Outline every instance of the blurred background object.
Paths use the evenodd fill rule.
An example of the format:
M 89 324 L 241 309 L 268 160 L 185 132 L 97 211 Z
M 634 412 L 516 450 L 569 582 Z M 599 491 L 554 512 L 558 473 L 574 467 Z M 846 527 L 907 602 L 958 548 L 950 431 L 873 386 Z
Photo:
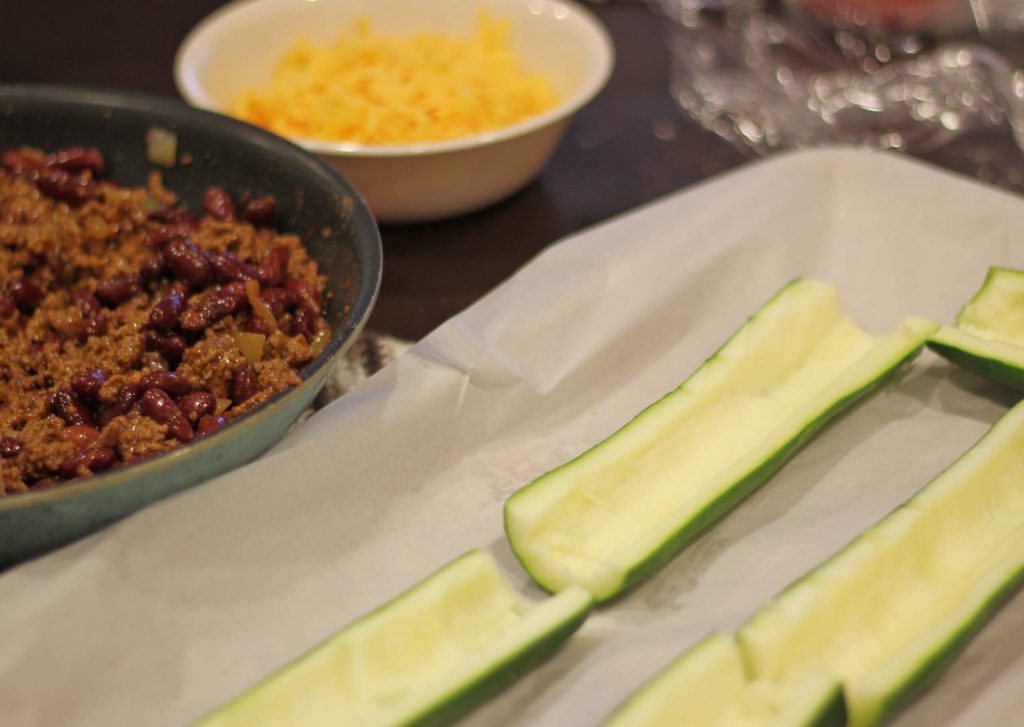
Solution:
M 1019 149 L 1024 146 L 1024 34 L 1024 3 L 1005 0 L 660 0 L 655 5 L 672 21 L 669 33 L 672 93 L 683 110 L 704 126 L 749 155 L 829 143 L 860 144 L 930 156 L 989 182 L 1024 190 L 1024 155 L 1006 153 L 1008 134 Z

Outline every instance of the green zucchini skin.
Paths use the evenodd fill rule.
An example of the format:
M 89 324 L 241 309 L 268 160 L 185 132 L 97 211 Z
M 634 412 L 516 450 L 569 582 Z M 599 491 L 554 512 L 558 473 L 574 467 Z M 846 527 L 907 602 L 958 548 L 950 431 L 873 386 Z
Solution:
M 926 346 L 939 355 L 960 367 L 1000 384 L 1007 386 L 1019 392 L 1024 393 L 1024 370 L 1018 366 L 1000 359 L 982 355 L 930 338 Z
M 832 698 L 824 704 L 822 709 L 807 726 L 809 727 L 845 727 L 848 717 L 845 698 L 841 687 L 838 686 Z
M 918 356 L 923 348 L 922 344 L 897 361 L 865 386 L 846 395 L 809 423 L 772 456 L 724 491 L 694 517 L 684 523 L 646 559 L 627 571 L 615 593 L 608 598 L 596 598 L 599 604 L 612 603 L 625 596 L 649 576 L 673 559 L 676 554 L 705 531 L 710 528 L 762 485 L 837 415 L 884 384 L 904 366 Z M 556 588 L 533 571 L 516 549 L 512 547 L 512 552 L 523 567 L 540 586 L 549 592 L 554 593 Z M 524 488 L 520 492 L 542 483 L 543 478 Z M 509 532 L 507 507 L 505 513 L 505 530 Z M 551 473 L 574 464 L 574 459 Z
M 401 727 L 444 727 L 450 725 L 505 689 L 513 683 L 545 661 L 563 646 L 565 641 L 585 622 L 592 609 L 592 605 L 549 632 L 541 639 L 525 645 L 505 662 L 496 665 L 473 684 L 445 698 L 444 702 L 430 711 L 402 723 Z

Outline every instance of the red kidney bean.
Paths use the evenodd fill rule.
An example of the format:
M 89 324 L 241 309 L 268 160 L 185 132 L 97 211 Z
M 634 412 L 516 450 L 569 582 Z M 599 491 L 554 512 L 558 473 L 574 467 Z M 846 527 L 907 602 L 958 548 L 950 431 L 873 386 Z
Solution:
M 178 206 L 174 206 L 161 210 L 157 210 L 148 214 L 148 219 L 163 224 L 184 224 L 194 228 L 198 226 L 198 221 L 195 216 L 182 207 Z
M 244 332 L 260 334 L 265 336 L 269 336 L 271 332 L 269 324 L 264 320 L 258 316 L 254 315 L 244 324 Z
M 188 442 L 193 438 L 194 434 L 190 424 L 181 411 L 169 395 L 160 389 L 153 388 L 146 391 L 142 396 L 141 403 L 144 414 L 155 421 L 168 427 L 168 432 L 173 436 L 183 442 Z
M 161 252 L 158 253 L 144 262 L 140 268 L 140 276 L 143 281 L 148 283 L 158 278 L 163 271 L 164 265 L 164 260 Z
M 178 326 L 185 306 L 183 296 L 175 294 L 170 294 L 159 301 L 152 309 L 149 318 L 150 324 L 155 330 L 165 333 L 170 332 Z
M 174 397 L 182 396 L 191 392 L 193 387 L 189 381 L 182 376 L 173 372 L 162 370 L 147 372 L 139 379 L 137 386 L 140 391 L 145 391 L 153 388 L 157 388 Z
M 292 335 L 303 335 L 307 340 L 311 340 L 316 334 L 316 313 L 310 310 L 308 306 L 304 305 L 298 305 L 293 313 L 291 331 Z
M 285 281 L 284 287 L 295 296 L 297 302 L 307 301 L 312 310 L 319 311 L 322 307 L 322 302 L 319 295 L 311 285 L 302 279 L 292 276 L 288 276 Z
M 79 425 L 66 427 L 62 430 L 60 436 L 63 441 L 71 443 L 77 448 L 81 449 L 87 447 L 98 439 L 101 433 L 97 428 Z
M 6 293 L 0 293 L 0 318 L 8 318 L 14 315 L 17 311 L 17 307 L 13 297 Z
M 291 306 L 295 304 L 295 296 L 286 289 L 282 287 L 272 287 L 261 291 L 261 297 L 277 318 L 283 315 Z
M 114 307 L 129 300 L 141 290 L 141 279 L 136 275 L 120 273 L 100 281 L 95 292 L 95 296 L 99 301 L 108 306 Z
M 167 360 L 169 364 L 174 365 L 181 361 L 188 346 L 186 340 L 181 336 L 174 333 L 170 333 L 163 337 L 159 349 Z
M 205 253 L 189 241 L 184 239 L 172 239 L 165 247 L 163 253 L 165 267 L 175 276 L 186 282 L 195 289 L 205 288 L 213 280 L 209 262 Z
M 24 442 L 20 438 L 13 436 L 5 436 L 0 439 L 0 458 L 9 459 L 16 457 L 24 448 Z
M 184 239 L 188 238 L 197 225 L 187 222 L 173 222 L 155 228 L 148 231 L 145 242 L 150 248 L 160 248 L 171 239 Z
M 44 167 L 37 171 L 38 176 L 35 180 L 37 186 L 42 193 L 55 199 L 76 205 L 96 196 L 96 183 L 89 177 L 75 175 L 58 168 L 48 168 Z
M 105 168 L 105 161 L 101 152 L 97 148 L 68 147 L 56 151 L 46 156 L 43 160 L 43 165 L 47 167 L 54 167 L 72 172 L 90 171 L 95 175 L 101 175 Z
M 218 415 L 205 415 L 198 422 L 196 432 L 196 436 L 204 436 L 220 428 L 226 424 L 225 418 Z
M 29 153 L 19 149 L 5 149 L 0 158 L 0 164 L 8 171 L 16 174 L 20 174 L 40 168 L 43 164 L 41 159 Z
M 244 219 L 254 226 L 270 226 L 273 222 L 276 203 L 274 197 L 270 196 L 264 196 L 249 200 L 245 205 L 243 215 Z
M 224 189 L 216 186 L 210 186 L 205 191 L 203 201 L 203 207 L 207 214 L 219 220 L 226 221 L 234 221 L 236 218 L 236 212 L 235 207 L 230 197 Z
M 79 469 L 84 467 L 92 473 L 100 472 L 110 468 L 117 460 L 116 452 L 108 447 L 101 446 L 81 449 L 64 459 L 58 467 L 58 472 L 64 477 L 70 479 L 78 476 Z
M 108 332 L 109 326 L 107 317 L 100 315 L 86 319 L 84 327 L 84 333 L 86 337 L 91 336 L 103 336 Z
M 70 293 L 70 300 L 78 306 L 84 318 L 94 317 L 100 313 L 102 309 L 98 300 L 90 293 L 86 291 L 78 290 Z
M 286 247 L 277 247 L 263 260 L 257 265 L 256 276 L 263 286 L 269 287 L 282 286 L 285 282 L 290 253 Z
M 190 422 L 195 423 L 203 417 L 214 414 L 216 407 L 216 398 L 211 392 L 205 391 L 196 391 L 183 396 L 178 402 L 178 407 Z
M 223 282 L 232 281 L 243 281 L 256 279 L 256 274 L 252 267 L 230 252 L 224 252 L 211 255 L 210 264 L 218 279 Z
M 138 400 L 138 390 L 135 384 L 125 383 L 119 388 L 114 401 L 109 405 L 103 409 L 100 415 L 100 422 L 104 427 L 115 417 L 124 415 L 130 412 Z
M 101 388 L 106 379 L 105 375 L 102 370 L 96 369 L 96 370 L 80 373 L 71 378 L 70 385 L 71 389 L 80 397 L 87 399 L 95 399 L 99 394 Z
M 24 314 L 31 314 L 38 306 L 41 302 L 43 297 L 43 292 L 35 283 L 23 277 L 12 280 L 9 286 L 9 293 L 17 306 Z
M 51 477 L 38 480 L 30 485 L 29 484 L 29 489 L 33 491 L 50 489 L 61 484 L 61 480 Z
M 72 389 L 61 389 L 56 391 L 51 395 L 48 408 L 50 412 L 58 416 L 71 426 L 94 426 L 93 419 L 87 407 Z
M 233 405 L 237 405 L 247 400 L 257 393 L 260 387 L 257 374 L 250 366 L 246 365 L 241 368 L 236 372 L 231 385 L 231 397 Z
M 244 287 L 241 283 L 233 282 L 208 293 L 195 305 L 187 309 L 183 312 L 180 325 L 183 330 L 194 332 L 204 329 L 226 316 L 243 310 L 248 302 Z

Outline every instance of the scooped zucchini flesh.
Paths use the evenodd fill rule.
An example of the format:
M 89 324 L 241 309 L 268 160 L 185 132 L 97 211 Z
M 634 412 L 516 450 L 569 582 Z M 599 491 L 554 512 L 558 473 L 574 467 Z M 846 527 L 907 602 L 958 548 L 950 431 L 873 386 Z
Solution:
M 1024 391 L 1024 271 L 993 267 L 989 271 L 981 288 L 957 315 L 957 327 L 944 326 L 929 339 L 927 346 L 957 365 L 1020 391 Z
M 875 338 L 862 331 L 852 320 L 839 314 L 834 286 L 803 278 L 783 288 L 733 335 L 728 342 L 678 388 L 650 406 L 605 441 L 515 493 L 505 504 L 505 529 L 512 549 L 532 578 L 552 593 L 573 583 L 588 589 L 600 601 L 615 597 L 649 574 L 766 480 L 796 450 L 834 416 L 877 385 L 900 364 L 914 357 L 937 326 L 921 318 L 908 318 L 891 333 Z
M 275 725 L 380 727 L 398 725 L 447 725 L 547 657 L 583 623 L 594 601 L 588 592 L 574 587 L 533 605 L 511 587 L 488 552 L 473 550 L 444 567 L 425 580 L 343 630 L 197 723 L 205 727 Z
M 646 683 L 614 712 L 600 727 L 842 727 L 845 723 L 845 709 L 839 681 L 828 672 L 811 670 L 789 683 L 783 684 L 748 679 L 741 653 L 733 637 L 715 633 L 685 652 Z
M 750 674 L 759 679 L 782 681 L 812 664 L 828 670 L 842 682 L 851 727 L 877 724 L 924 689 L 1018 584 L 1024 572 L 1024 404 L 1019 404 L 1003 417 L 973 448 L 901 507 L 872 527 L 832 558 L 790 587 L 757 613 L 736 635 Z

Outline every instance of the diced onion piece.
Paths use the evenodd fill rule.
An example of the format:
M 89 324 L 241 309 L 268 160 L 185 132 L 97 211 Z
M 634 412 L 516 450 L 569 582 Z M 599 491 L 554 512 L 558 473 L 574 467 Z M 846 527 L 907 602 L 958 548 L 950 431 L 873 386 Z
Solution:
M 254 314 L 264 321 L 270 328 L 271 332 L 276 332 L 278 328 L 277 322 L 271 310 L 262 299 L 260 295 L 260 287 L 258 282 L 254 280 L 249 280 L 245 282 L 245 290 Z
M 168 168 L 174 167 L 176 163 L 177 147 L 177 136 L 175 132 L 159 127 L 151 127 L 147 132 L 145 137 L 146 147 L 146 155 L 149 162 Z
M 266 338 L 263 334 L 246 332 L 236 332 L 234 337 L 236 344 L 247 360 L 250 366 L 254 366 L 261 360 L 265 344 Z
M 330 339 L 330 331 L 325 329 L 320 329 L 316 334 L 310 343 L 310 347 L 314 356 L 318 356 L 325 348 Z
M 232 404 L 232 400 L 228 398 L 223 398 L 217 397 L 216 403 L 215 415 L 222 415 Z

